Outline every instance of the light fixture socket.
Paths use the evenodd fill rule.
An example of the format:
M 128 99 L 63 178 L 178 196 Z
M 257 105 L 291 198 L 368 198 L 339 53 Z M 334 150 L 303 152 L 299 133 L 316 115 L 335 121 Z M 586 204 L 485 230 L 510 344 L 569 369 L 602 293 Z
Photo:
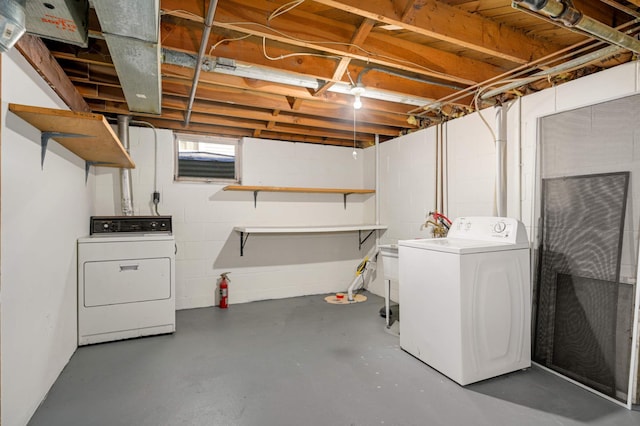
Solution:
M 358 109 L 362 108 L 361 95 L 365 92 L 365 88 L 360 86 L 354 86 L 350 91 L 351 94 L 354 95 L 354 101 L 353 105 L 354 109 Z

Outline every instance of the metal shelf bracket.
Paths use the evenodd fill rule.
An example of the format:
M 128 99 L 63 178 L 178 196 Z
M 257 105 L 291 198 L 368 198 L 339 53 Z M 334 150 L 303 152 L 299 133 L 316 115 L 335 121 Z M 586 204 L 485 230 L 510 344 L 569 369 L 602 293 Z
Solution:
M 359 239 L 359 251 L 362 247 L 362 246 L 366 240 L 376 231 L 371 229 L 364 239 L 362 239 L 362 230 L 360 230 L 358 231 Z
M 85 161 L 85 183 L 87 183 L 90 169 L 91 165 L 92 166 L 111 165 L 112 163 L 107 162 L 91 161 Z
M 247 241 L 250 234 L 248 233 L 246 233 L 246 237 L 243 235 L 245 234 L 244 232 L 240 232 L 240 256 L 243 256 L 245 246 Z
M 55 138 L 83 138 L 92 137 L 86 135 L 70 133 L 56 132 L 51 132 L 43 131 L 41 134 L 41 169 L 43 169 L 44 161 L 46 154 L 49 139 Z

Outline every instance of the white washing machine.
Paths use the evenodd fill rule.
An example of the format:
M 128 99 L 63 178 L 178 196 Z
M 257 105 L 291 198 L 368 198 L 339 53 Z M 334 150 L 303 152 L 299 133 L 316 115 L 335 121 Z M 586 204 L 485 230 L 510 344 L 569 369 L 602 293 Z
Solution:
M 511 218 L 493 217 L 468 217 L 455 219 L 446 238 L 399 241 L 399 271 L 401 316 L 400 321 L 400 347 L 461 385 L 465 385 L 530 366 L 530 344 L 531 340 L 530 251 L 525 229 L 521 222 Z
M 107 236 L 99 235 L 78 239 L 78 345 L 84 345 L 158 334 L 171 333 L 175 331 L 175 238 L 169 234 L 143 234 L 131 235 L 114 233 Z

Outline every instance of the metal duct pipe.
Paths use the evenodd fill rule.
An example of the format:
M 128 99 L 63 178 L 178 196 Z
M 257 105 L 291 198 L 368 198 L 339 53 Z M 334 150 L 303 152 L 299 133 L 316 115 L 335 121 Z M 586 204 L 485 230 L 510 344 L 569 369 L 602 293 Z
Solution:
M 467 87 L 458 86 L 453 84 L 415 77 L 384 68 L 376 67 L 367 67 L 360 72 L 357 78 L 356 87 L 364 87 L 362 82 L 362 78 L 367 72 L 372 71 L 376 71 L 390 75 L 426 84 L 429 84 L 449 88 L 456 90 L 462 90 Z
M 133 203 L 133 195 L 130 169 L 124 168 L 120 170 L 121 196 L 121 208 L 123 216 L 131 216 L 134 214 Z M 130 143 L 129 142 L 129 126 L 131 118 L 130 116 L 123 115 L 119 115 L 117 123 L 118 136 L 126 151 L 129 152 Z
M 497 216 L 505 217 L 507 213 L 506 182 L 506 134 L 507 112 L 506 107 L 502 106 L 497 108 L 496 112 L 495 123 L 496 128 L 495 139 L 496 169 L 495 186 L 496 200 L 496 210 Z
M 489 99 L 497 95 L 516 88 L 564 71 L 587 64 L 605 57 L 611 56 L 619 52 L 621 48 L 617 46 L 608 46 L 588 54 L 563 63 L 554 67 L 541 71 L 532 75 L 504 85 L 492 90 L 486 92 L 480 97 L 483 101 Z
M 207 17 L 204 24 L 204 29 L 194 71 L 194 75 L 185 118 L 184 125 L 188 127 L 194 102 L 200 74 L 201 70 L 201 66 L 205 53 L 217 5 L 217 0 L 211 0 L 209 6 Z
M 541 12 L 552 19 L 563 23 L 566 27 L 576 28 L 585 32 L 597 38 L 627 49 L 636 53 L 640 53 L 640 42 L 633 38 L 590 17 L 584 15 L 572 5 L 571 0 L 513 0 L 517 4 L 525 4 L 530 9 L 537 12 Z

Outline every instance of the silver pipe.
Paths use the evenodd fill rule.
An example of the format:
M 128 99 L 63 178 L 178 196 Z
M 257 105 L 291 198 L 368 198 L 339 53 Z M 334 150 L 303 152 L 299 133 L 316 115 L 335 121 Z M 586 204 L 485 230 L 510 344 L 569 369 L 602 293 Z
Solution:
M 206 20 L 204 25 L 204 29 L 194 71 L 194 75 L 185 118 L 184 125 L 185 127 L 189 125 L 191 115 L 194 102 L 203 60 L 208 42 L 208 40 L 211 30 L 217 5 L 217 0 L 211 0 L 210 2 Z
M 506 196 L 506 122 L 507 112 L 505 106 L 497 107 L 495 120 L 496 132 L 495 148 L 496 160 L 496 175 L 495 179 L 496 187 L 496 208 L 497 216 L 503 217 L 506 216 L 507 197 Z
M 588 16 L 583 15 L 580 11 L 573 7 L 572 3 L 566 0 L 513 0 L 517 4 L 522 3 L 528 6 L 533 11 L 540 12 L 554 20 L 561 22 L 568 27 L 575 28 L 584 31 L 597 38 L 627 49 L 636 53 L 640 53 L 640 41 L 633 38 Z
M 120 171 L 121 195 L 121 208 L 123 216 L 131 216 L 134 214 L 133 203 L 133 195 L 130 169 L 126 168 L 122 168 Z M 118 132 L 118 136 L 128 154 L 129 152 L 130 145 L 129 138 L 129 126 L 131 117 L 126 115 L 118 115 L 117 128 Z
M 456 90 L 462 90 L 466 88 L 466 87 L 459 86 L 449 83 L 442 82 L 423 78 L 416 77 L 408 75 L 384 68 L 376 67 L 367 67 L 360 72 L 357 78 L 356 86 L 360 87 L 364 87 L 362 81 L 362 77 L 368 72 L 372 70 L 410 80 L 422 83 L 434 85 L 449 88 Z
M 609 46 L 591 53 L 563 63 L 557 66 L 536 73 L 529 77 L 523 78 L 511 83 L 506 84 L 483 94 L 480 99 L 485 100 L 505 92 L 541 79 L 588 63 L 605 57 L 614 55 L 622 49 L 618 46 Z

